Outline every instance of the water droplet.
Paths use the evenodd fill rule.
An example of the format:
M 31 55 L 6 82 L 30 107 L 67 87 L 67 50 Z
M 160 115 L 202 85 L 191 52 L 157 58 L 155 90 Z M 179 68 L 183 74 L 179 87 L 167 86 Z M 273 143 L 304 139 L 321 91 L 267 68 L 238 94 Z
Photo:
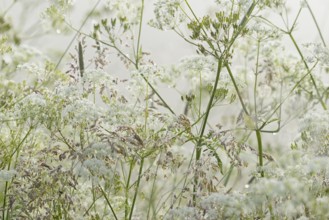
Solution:
M 247 190 L 249 187 L 249 185 L 247 184 L 244 186 Z
M 60 34 L 61 32 L 60 28 L 59 30 L 58 28 L 56 31 L 57 34 Z
M 271 133 L 275 136 L 277 133 L 275 132 Z

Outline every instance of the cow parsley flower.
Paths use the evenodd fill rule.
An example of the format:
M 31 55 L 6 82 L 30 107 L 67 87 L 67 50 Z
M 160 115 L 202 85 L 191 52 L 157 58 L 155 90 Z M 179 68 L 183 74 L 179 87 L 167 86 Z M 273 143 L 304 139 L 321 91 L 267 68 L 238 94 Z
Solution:
M 78 99 L 74 101 L 73 101 L 64 107 L 62 114 L 63 118 L 67 120 L 74 124 L 79 124 L 85 122 L 90 123 L 94 123 L 97 119 L 103 115 L 104 110 L 91 101 L 90 101 L 86 99 Z
M 221 193 L 214 193 L 209 196 L 205 198 L 201 201 L 200 205 L 204 211 L 208 214 L 206 219 L 213 220 L 222 218 L 227 219 L 225 218 L 232 219 L 237 218 L 240 216 L 244 216 L 246 211 L 247 213 L 249 208 L 250 207 L 246 207 L 246 203 L 244 202 L 245 198 L 246 197 L 242 194 L 236 193 L 227 194 Z
M 178 65 L 177 64 L 176 70 L 180 72 L 180 75 L 184 77 L 185 79 L 190 81 L 189 86 L 191 89 L 193 91 L 197 89 L 201 86 L 207 86 L 208 84 L 212 84 L 212 82 L 214 82 L 216 74 L 216 61 L 212 57 L 208 57 L 197 55 L 195 56 L 186 57 L 182 59 L 181 59 Z
M 167 215 L 165 217 L 166 220 L 170 220 L 174 219 L 181 220 L 196 220 L 201 219 L 201 217 L 199 213 L 198 214 L 198 210 L 192 207 L 185 207 L 183 208 L 171 209 Z
M 329 155 L 329 124 L 328 126 L 329 119 L 329 115 L 328 111 L 324 110 L 320 110 L 314 109 L 314 110 L 305 115 L 300 121 L 301 121 L 299 129 L 301 135 L 298 139 L 297 142 L 301 143 L 302 147 L 310 150 L 319 155 Z
M 90 158 L 92 159 L 88 159 L 83 162 L 83 166 L 90 172 L 90 176 L 98 176 L 109 177 L 111 174 L 112 173 L 109 168 L 104 162 L 105 161 L 94 158 Z
M 140 19 L 140 10 L 141 6 L 139 1 L 129 0 L 107 0 L 106 3 L 106 7 L 113 13 L 113 17 L 119 18 L 120 21 L 130 26 L 138 24 Z
M 32 93 L 29 95 L 24 99 L 20 102 L 15 105 L 15 107 L 16 117 L 19 118 L 36 120 L 40 120 L 43 121 L 47 119 L 46 109 L 47 105 L 47 101 L 45 99 L 42 94 L 36 93 Z
M 183 13 L 180 8 L 181 6 L 181 0 L 159 0 L 155 3 L 154 8 L 155 6 L 154 11 L 155 19 L 153 19 L 149 21 L 149 25 L 155 28 L 162 30 L 170 30 L 175 28 L 186 19 Z

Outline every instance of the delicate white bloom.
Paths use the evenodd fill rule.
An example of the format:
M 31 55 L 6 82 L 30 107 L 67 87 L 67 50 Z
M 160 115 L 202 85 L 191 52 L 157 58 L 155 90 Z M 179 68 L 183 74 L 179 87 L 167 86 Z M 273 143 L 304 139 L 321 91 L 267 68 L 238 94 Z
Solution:
M 20 102 L 15 105 L 15 117 L 18 118 L 22 118 L 26 119 L 30 118 L 31 119 L 44 121 L 48 118 L 47 111 L 46 113 L 47 102 L 43 96 L 44 95 L 42 95 L 38 93 L 32 93 L 26 97 Z
M 108 73 L 102 70 L 86 70 L 84 73 L 83 77 L 83 81 L 86 82 L 91 83 L 92 86 L 97 86 L 106 85 L 110 87 L 113 82 L 114 78 Z
M 33 76 L 34 77 L 29 77 L 28 76 L 29 80 L 43 81 L 46 77 L 48 73 L 47 74 L 47 70 L 44 68 L 35 63 L 24 63 L 26 64 L 19 65 L 17 66 L 17 70 L 27 72 L 28 74 Z
M 92 123 L 96 121 L 102 114 L 103 116 L 103 109 L 98 106 L 94 103 L 86 99 L 78 99 L 74 101 L 73 101 L 66 106 L 64 108 L 62 114 L 63 117 L 69 120 L 73 123 L 77 123 L 84 122 Z
M 53 0 L 53 1 L 50 5 L 41 15 L 41 19 L 43 26 L 43 28 L 47 31 L 54 30 L 58 33 L 67 32 L 71 31 L 70 30 L 66 24 L 65 22 L 67 18 L 67 13 L 72 7 L 74 3 L 74 1 L 70 0 Z
M 329 112 L 326 110 L 322 110 L 314 109 L 314 110 L 305 115 L 300 121 L 299 126 L 300 124 L 299 130 L 301 134 L 299 140 L 302 142 L 302 146 L 320 155 L 328 155 L 329 153 Z
M 189 57 L 183 58 L 179 63 L 177 67 L 177 71 L 181 72 L 180 73 L 185 79 L 190 81 L 188 85 L 191 89 L 193 91 L 201 86 L 205 87 L 210 84 L 212 85 L 215 79 L 216 75 L 216 60 L 213 58 L 209 56 L 208 57 L 202 56 L 191 56 Z
M 239 14 L 241 18 L 245 15 L 252 2 L 251 2 L 248 0 L 234 0 L 236 1 L 228 0 L 218 0 L 214 1 L 219 5 L 219 10 L 227 17 L 229 17 L 231 13 L 235 13 Z
M 258 6 L 261 8 L 268 7 L 272 9 L 273 11 L 273 9 L 279 12 L 282 12 L 284 9 L 286 2 L 286 0 L 261 0 L 258 2 Z
M 83 166 L 89 171 L 91 176 L 99 176 L 110 177 L 112 173 L 108 166 L 105 164 L 103 160 L 101 160 L 94 158 L 90 158 L 92 159 L 88 159 L 83 162 Z
M 145 94 L 146 89 L 148 86 L 144 79 L 141 77 L 145 77 L 150 84 L 154 86 L 163 78 L 164 78 L 166 74 L 165 69 L 156 65 L 150 65 L 141 65 L 139 69 L 131 72 L 131 80 L 129 80 L 129 90 L 132 91 L 133 96 L 134 95 L 139 96 L 144 93 Z M 151 91 L 150 87 L 148 91 Z
M 130 25 L 138 24 L 140 19 L 140 1 L 128 0 L 107 0 L 106 3 L 106 7 L 114 14 L 113 16 L 118 18 L 126 23 Z
M 201 202 L 200 204 L 202 208 L 206 211 L 207 215 L 207 219 L 216 220 L 214 219 L 225 218 L 237 218 L 237 217 L 246 215 L 250 211 L 250 207 L 248 207 L 246 202 L 245 201 L 246 198 L 245 195 L 234 192 L 229 194 L 219 193 L 214 193 L 209 196 L 204 198 Z
M 168 30 L 173 29 L 176 27 L 185 20 L 185 16 L 181 10 L 181 8 L 180 10 L 182 0 L 159 0 L 155 3 L 154 7 L 155 7 L 154 11 L 155 19 L 150 20 L 149 23 L 151 26 L 157 28 L 161 30 Z
M 198 215 L 198 211 L 196 208 L 190 207 L 183 207 L 185 208 L 171 209 L 169 212 L 165 217 L 166 220 L 173 220 L 171 219 L 180 220 L 196 220 L 201 219 L 201 217 L 199 213 Z
M 308 43 L 308 44 L 303 45 L 306 47 L 307 51 L 310 54 L 306 58 L 308 62 L 313 62 L 318 61 L 322 66 L 327 67 L 329 66 L 329 51 L 327 47 L 325 47 L 321 44 Z

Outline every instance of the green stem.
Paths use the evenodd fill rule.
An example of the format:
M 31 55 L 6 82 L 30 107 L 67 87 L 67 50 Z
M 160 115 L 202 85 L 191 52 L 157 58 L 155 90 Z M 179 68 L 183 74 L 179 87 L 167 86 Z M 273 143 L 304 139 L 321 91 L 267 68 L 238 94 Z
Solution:
M 9 171 L 11 167 L 12 161 L 13 163 L 13 158 L 15 155 L 16 153 L 16 160 L 17 160 L 19 153 L 19 151 L 21 147 L 25 141 L 28 137 L 32 130 L 33 130 L 34 126 L 31 126 L 30 128 L 19 143 L 18 144 L 17 146 L 10 155 L 8 161 L 8 166 L 7 170 Z M 6 199 L 8 191 L 9 185 L 9 181 L 6 181 L 5 186 L 4 193 L 3 204 L 2 219 L 5 219 L 5 215 L 7 220 L 9 217 L 9 210 L 7 210 L 7 215 L 6 217 L 5 210 L 6 212 L 7 199 Z M 14 164 L 14 167 L 16 167 L 16 164 Z
M 115 42 L 111 42 L 112 44 L 106 42 L 99 39 L 98 40 L 97 38 L 98 42 L 102 44 L 110 47 L 114 49 L 127 60 L 133 65 L 134 65 L 137 70 L 138 70 L 139 67 L 137 61 L 136 62 L 131 59 L 122 51 L 116 46 Z M 145 82 L 149 85 L 152 90 L 157 96 L 161 101 L 166 108 L 174 115 L 176 115 L 174 111 L 170 107 L 167 103 L 158 92 L 147 79 L 144 75 L 145 74 L 140 74 Z M 92 39 L 97 40 L 92 36 L 81 32 L 70 25 L 69 25 L 72 29 L 89 38 Z
M 265 121 L 258 129 L 262 131 L 263 132 L 265 131 L 261 130 L 267 125 L 267 123 L 274 114 L 280 109 L 281 109 L 281 108 L 283 104 L 290 96 L 295 90 L 302 82 L 310 73 L 310 71 L 314 68 L 316 64 L 315 63 L 314 67 L 311 68 L 306 74 L 302 76 L 300 80 L 295 84 L 289 92 L 287 96 L 279 103 L 277 107 L 276 106 L 270 115 L 269 113 L 269 115 Z
M 256 127 L 257 129 L 258 123 L 258 119 L 257 102 L 257 86 L 258 82 L 259 66 L 259 62 L 260 46 L 260 40 L 258 40 L 257 45 L 257 49 L 256 66 L 255 74 L 254 91 L 254 104 L 255 118 L 256 122 L 255 120 Z
M 309 5 L 307 0 L 303 1 L 305 2 L 308 9 L 310 13 L 315 24 L 317 29 L 322 42 L 325 47 L 326 47 L 326 44 L 320 28 L 318 23 L 312 10 L 310 7 L 310 5 Z
M 134 165 L 134 161 L 131 161 L 130 164 L 128 177 L 125 190 L 125 198 L 126 196 L 125 203 L 125 219 L 127 219 L 129 211 L 129 206 L 128 201 L 129 195 L 130 181 L 132 172 Z
M 219 61 L 218 59 L 218 64 L 216 77 L 213 88 L 212 93 L 209 100 L 206 111 L 205 116 L 202 123 L 201 130 L 196 146 L 196 162 L 200 160 L 201 156 L 202 148 L 201 149 L 202 142 L 202 138 L 204 134 L 207 123 L 211 108 L 212 108 L 213 102 L 217 88 L 220 76 L 220 74 L 222 67 L 222 59 L 220 59 Z M 196 194 L 198 182 L 198 175 L 195 175 L 194 179 L 193 194 L 193 202 L 195 206 L 196 198 Z
M 136 67 L 138 70 L 140 56 L 139 51 L 140 53 L 140 42 L 141 38 L 142 26 L 143 19 L 144 7 L 144 0 L 140 0 L 142 1 L 141 12 L 141 16 L 139 26 L 138 38 L 137 43 L 136 59 Z
M 153 86 L 144 75 L 145 74 L 140 74 L 144 80 L 148 85 L 161 101 L 166 108 L 174 115 L 176 115 L 175 113 L 170 107 L 167 103 L 157 91 Z
M 106 201 L 110 208 L 113 215 L 115 219 L 115 220 L 119 220 L 118 219 L 112 206 L 105 192 L 101 186 L 99 184 L 99 188 L 100 188 L 103 195 Z
M 288 34 L 290 38 L 298 52 L 306 68 L 309 73 L 312 83 L 316 91 L 317 97 L 321 104 L 323 109 L 326 110 L 327 110 L 327 107 L 322 98 L 320 94 L 319 90 L 317 86 L 314 78 L 306 61 L 296 41 L 292 34 L 291 30 Z
M 130 220 L 132 219 L 132 215 L 133 215 L 134 208 L 138 193 L 140 182 L 142 174 L 144 161 L 144 157 L 142 157 L 141 160 L 140 167 L 138 175 L 137 183 L 134 196 L 130 212 L 129 219 Z
M 264 177 L 263 164 L 263 148 L 262 144 L 261 133 L 259 129 L 258 129 L 254 132 L 256 132 L 257 142 L 258 146 L 258 150 L 259 164 L 261 177 Z
M 233 84 L 237 94 L 240 102 L 243 109 L 247 116 L 248 114 L 249 116 L 249 113 L 246 107 L 246 105 L 245 105 L 241 95 L 241 92 L 240 92 L 235 80 L 235 79 L 231 70 L 228 64 L 225 65 L 225 66 L 229 74 L 231 80 Z
M 3 208 L 2 213 L 2 219 L 5 219 L 6 213 L 5 215 L 6 211 L 6 205 L 7 205 L 6 203 L 7 199 L 6 199 L 8 191 L 8 186 L 9 188 L 8 183 L 8 181 L 6 181 L 5 186 L 4 192 L 3 205 L 2 210 Z M 10 169 L 10 165 L 8 168 Z M 8 213 L 7 214 L 8 216 Z
M 156 168 L 156 172 L 155 172 L 156 174 L 153 181 L 152 185 L 152 189 L 151 189 L 149 202 L 147 214 L 147 219 L 149 219 L 151 208 L 152 205 L 153 216 L 155 216 L 155 212 L 154 201 L 153 202 L 154 198 L 154 197 L 156 189 L 155 189 L 157 177 L 158 170 L 159 168 L 159 163 Z
M 220 74 L 224 60 L 234 43 L 248 22 L 249 19 L 258 1 L 253 1 L 247 12 L 243 18 L 239 25 L 239 28 L 232 37 L 225 50 L 225 51 L 222 52 L 220 57 L 217 56 L 217 52 L 216 52 L 215 48 L 214 51 L 218 60 L 218 64 L 216 77 L 213 88 L 207 107 L 204 120 L 203 121 L 201 128 L 201 130 L 196 147 L 196 162 L 200 160 L 201 156 L 202 148 L 201 149 L 202 142 L 202 138 L 204 134 L 210 111 L 212 107 L 214 98 L 217 88 L 219 80 Z M 193 204 L 196 205 L 196 195 L 198 183 L 198 179 L 199 179 L 197 175 L 196 174 L 194 178 L 193 193 Z M 243 101 L 233 76 L 232 71 L 230 75 L 230 76 L 237 92 L 240 99 L 240 102 L 243 103 Z M 185 0 L 185 2 L 189 8 L 193 15 L 196 20 L 200 23 L 197 17 L 189 4 L 187 0 Z M 214 47 L 210 41 L 207 41 L 207 42 L 212 50 Z M 244 104 L 242 105 L 246 113 L 248 113 L 248 112 Z M 229 66 L 227 65 L 225 64 L 225 66 Z
M 218 62 L 216 77 L 213 88 L 212 93 L 209 100 L 204 118 L 202 124 L 201 130 L 197 144 L 196 155 L 196 159 L 197 161 L 200 159 L 201 155 L 201 150 L 202 138 L 204 134 L 206 126 L 210 112 L 211 108 L 212 108 L 213 102 L 217 88 L 219 80 L 222 67 L 222 62 L 224 62 L 220 59 Z

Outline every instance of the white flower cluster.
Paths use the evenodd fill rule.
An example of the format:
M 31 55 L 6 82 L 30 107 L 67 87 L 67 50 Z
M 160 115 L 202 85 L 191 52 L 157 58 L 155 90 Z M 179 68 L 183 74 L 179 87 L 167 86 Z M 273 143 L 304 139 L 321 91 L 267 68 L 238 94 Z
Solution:
M 245 215 L 250 211 L 251 211 L 249 206 L 248 208 L 248 205 L 245 201 L 245 195 L 238 193 L 225 194 L 223 193 L 214 193 L 209 196 L 204 198 L 201 202 L 200 205 L 202 209 L 206 211 L 205 219 L 213 220 L 218 219 L 231 219 L 238 218 Z
M 312 43 L 309 43 L 304 45 L 306 47 L 307 51 L 309 54 L 306 59 L 309 63 L 319 62 L 321 66 L 328 67 L 329 65 L 329 52 L 328 48 L 323 46 L 324 45 Z
M 48 117 L 46 109 L 47 105 L 47 101 L 44 99 L 43 95 L 36 93 L 32 93 L 29 95 L 20 102 L 15 105 L 15 110 L 16 118 L 26 119 L 30 119 L 33 121 L 43 121 L 47 120 Z
M 191 207 L 186 207 L 184 208 L 174 209 L 170 210 L 170 211 L 166 217 L 164 218 L 167 220 L 177 219 L 178 220 L 197 220 L 202 219 L 200 214 L 199 214 L 195 208 Z
M 314 109 L 314 110 L 305 115 L 300 121 L 300 126 L 299 130 L 300 132 L 300 136 L 297 140 L 297 144 L 301 144 L 302 148 L 305 148 L 319 155 L 324 155 L 329 156 L 329 111 L 325 110 Z
M 225 16 L 229 16 L 232 13 L 237 13 L 243 15 L 247 12 L 248 9 L 251 5 L 251 1 L 247 0 L 225 0 L 216 0 L 216 5 L 217 3 L 220 9 L 222 13 L 223 12 Z
M 187 80 L 189 81 L 188 84 L 192 91 L 198 90 L 201 87 L 205 87 L 210 84 L 210 85 L 214 82 L 216 75 L 216 66 L 217 68 L 216 60 L 212 57 L 208 56 L 208 57 L 196 55 L 192 56 L 181 59 L 179 63 L 176 68 L 178 69 L 176 69 L 180 74 L 182 76 Z
M 65 23 L 67 18 L 67 13 L 71 10 L 75 3 L 75 0 L 52 0 L 49 7 L 41 14 L 42 24 L 43 24 L 43 28 L 47 31 L 55 30 L 57 34 L 69 32 L 70 30 Z
M 181 0 L 159 0 L 155 3 L 154 8 L 155 19 L 153 19 L 149 21 L 149 25 L 155 28 L 162 30 L 169 30 L 174 29 L 178 26 L 185 20 L 185 16 L 180 8 L 181 6 Z
M 37 65 L 35 64 L 27 64 L 27 62 L 36 60 L 40 61 L 40 59 L 42 60 L 41 56 L 41 52 L 35 48 L 24 44 L 18 45 L 20 46 L 12 45 L 10 47 L 10 51 L 5 52 L 2 57 L 4 64 L 3 62 L 2 70 L 5 72 L 13 72 L 22 67 L 26 67 L 30 65 Z
M 101 116 L 102 116 L 104 111 L 101 108 L 91 101 L 86 99 L 78 99 L 65 106 L 61 115 L 72 123 L 81 124 L 79 123 L 86 122 L 92 123 L 95 121 Z
M 106 6 L 113 14 L 113 16 L 118 18 L 125 23 L 126 23 L 130 25 L 135 25 L 139 23 L 141 5 L 140 7 L 140 1 L 128 0 L 107 0 L 106 2 Z

